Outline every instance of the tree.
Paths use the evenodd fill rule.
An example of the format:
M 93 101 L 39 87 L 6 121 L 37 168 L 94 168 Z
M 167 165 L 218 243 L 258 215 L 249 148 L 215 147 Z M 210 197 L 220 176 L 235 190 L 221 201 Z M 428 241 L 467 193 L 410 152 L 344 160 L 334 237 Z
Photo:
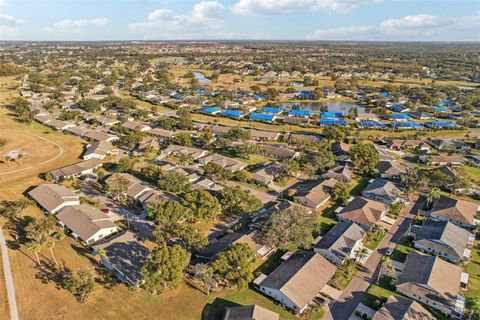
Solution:
M 234 172 L 233 171 L 233 176 L 232 178 L 238 181 L 243 182 L 247 182 L 251 180 L 252 179 L 252 175 L 248 171 L 244 170 L 238 170 Z
M 106 252 L 103 248 L 100 248 L 96 250 L 96 255 L 98 258 L 98 263 L 100 264 L 102 259 L 104 259 L 104 260 L 108 258 Z
M 157 183 L 160 188 L 170 192 L 180 193 L 182 192 L 186 192 L 191 189 L 191 184 L 186 176 L 176 171 L 171 171 L 162 175 L 157 182 Z
M 199 140 L 201 144 L 204 148 L 209 146 L 214 140 L 215 139 L 213 133 L 211 129 L 205 129 L 201 131 L 200 130 L 199 139 Z
M 249 282 L 253 280 L 253 275 L 251 270 L 252 264 L 255 260 L 255 254 L 247 244 L 243 243 L 235 243 L 230 246 L 224 251 L 218 254 L 212 265 L 214 276 L 217 281 L 222 282 L 228 287 L 235 287 L 242 288 L 247 286 Z
M 61 269 L 62 277 L 62 287 L 67 290 L 75 296 L 82 303 L 87 301 L 93 294 L 96 286 L 95 279 L 94 275 L 92 271 L 87 269 L 81 269 L 77 272 L 77 276 L 73 274 L 70 269 L 65 268 Z
M 328 149 L 324 148 L 315 153 L 307 153 L 299 160 L 303 170 L 312 174 L 319 172 L 319 173 L 323 173 L 334 165 L 335 161 L 335 155 Z
M 360 172 L 365 175 L 370 175 L 370 176 L 374 174 L 378 163 L 380 159 L 379 155 L 372 144 L 359 143 L 353 146 L 351 153 L 351 158 L 354 165 L 356 169 Z
M 235 149 L 238 155 L 246 159 L 249 159 L 251 154 L 253 154 L 257 153 L 259 148 L 257 144 L 253 143 L 244 143 L 236 146 Z
M 262 203 L 257 197 L 243 190 L 238 186 L 232 187 L 227 187 L 219 191 L 218 196 L 220 203 L 225 211 L 232 214 L 246 213 L 250 213 L 254 212 L 258 210 L 262 207 Z
M 348 184 L 347 183 L 343 181 L 339 181 L 332 190 L 332 197 L 342 205 L 346 205 L 350 196 Z
M 149 204 L 147 208 L 148 213 L 151 218 L 155 218 L 157 222 L 163 225 L 169 225 L 181 223 L 190 219 L 191 219 L 192 215 L 191 211 L 178 202 L 173 200 L 163 199 L 163 200 Z
M 108 191 L 113 194 L 118 198 L 127 191 L 130 184 L 130 182 L 127 178 L 122 175 L 117 175 L 108 179 Z
M 201 233 L 199 229 L 193 227 L 188 225 L 176 225 L 172 228 L 171 232 L 174 237 L 178 238 L 178 240 L 185 249 L 191 252 L 199 252 L 208 245 L 208 240 L 205 235 Z
M 14 201 L 3 201 L 2 203 L 2 207 L 0 210 L 0 214 L 10 219 L 16 219 L 20 213 L 27 209 L 30 204 L 29 200 L 21 199 L 20 200 Z
M 52 215 L 50 215 L 40 219 L 34 220 L 28 225 L 25 228 L 27 243 L 28 248 L 35 253 L 38 262 L 40 264 L 38 254 L 43 247 L 48 247 L 50 250 L 53 259 L 56 265 L 56 260 L 53 252 L 53 248 L 56 242 L 62 240 L 64 236 L 63 232 L 59 232 L 56 226 L 56 218 Z
M 294 205 L 286 209 L 277 211 L 276 213 L 272 214 L 268 221 L 263 228 L 260 238 L 260 241 L 267 246 L 284 248 L 292 243 L 304 248 L 306 248 L 313 242 L 313 236 L 312 236 L 315 224 L 315 217 L 311 214 L 309 209 L 305 207 L 297 205 Z
M 251 139 L 251 135 L 250 131 L 242 129 L 238 127 L 233 127 L 235 128 L 230 129 L 227 135 L 226 136 L 227 138 L 238 141 L 243 141 L 243 142 L 247 141 Z
M 220 164 L 210 162 L 206 164 L 205 164 L 203 168 L 205 174 L 214 178 L 218 180 L 227 180 L 231 178 L 232 176 L 232 172 L 228 170 L 223 168 Z
M 368 250 L 366 248 L 362 248 L 362 249 L 356 251 L 355 254 L 355 260 L 357 261 L 361 261 L 365 259 L 368 255 Z
M 89 99 L 83 99 L 78 102 L 78 107 L 88 112 L 96 112 L 100 110 L 100 104 L 97 100 L 88 98 Z
M 187 207 L 192 211 L 192 215 L 197 219 L 212 219 L 220 215 L 222 208 L 217 198 L 213 196 L 205 190 L 199 189 L 187 193 L 183 195 Z
M 207 292 L 206 291 L 207 297 L 211 290 L 217 286 L 217 282 L 214 277 L 214 270 L 210 265 L 206 264 L 198 263 L 200 264 L 190 265 L 187 270 L 191 276 L 193 280 L 203 285 Z
M 392 276 L 393 275 L 395 271 L 391 258 L 390 258 L 386 256 L 382 256 L 380 261 L 380 265 L 379 270 L 377 277 L 377 283 L 379 283 L 380 279 L 380 278 L 385 271 L 389 276 Z
M 427 203 L 430 207 L 432 205 L 434 201 L 440 198 L 441 194 L 442 194 L 440 189 L 436 187 L 434 187 L 429 193 L 427 199 Z
M 331 141 L 335 141 L 337 142 L 345 140 L 345 139 L 347 135 L 347 129 L 343 127 L 337 126 L 328 126 L 323 129 L 322 134 L 327 140 Z
M 146 290 L 152 294 L 160 294 L 167 288 L 173 289 L 178 287 L 181 285 L 183 277 L 183 271 L 187 265 L 189 257 L 189 255 L 187 251 L 178 245 L 170 246 L 163 245 L 154 248 L 146 260 L 141 270 L 144 281 L 143 286 Z
M 16 158 L 16 162 L 20 165 L 18 166 L 22 166 L 22 161 L 23 157 L 24 157 L 22 153 L 19 153 Z
M 398 201 L 391 205 L 388 212 L 390 216 L 396 217 L 400 214 L 402 210 L 405 206 L 405 203 L 402 201 Z
M 128 172 L 132 170 L 136 162 L 136 160 L 129 157 L 124 157 L 122 158 L 121 158 L 116 166 L 117 172 Z
M 172 139 L 172 143 L 175 144 L 189 147 L 193 145 L 193 144 L 190 133 L 178 133 Z

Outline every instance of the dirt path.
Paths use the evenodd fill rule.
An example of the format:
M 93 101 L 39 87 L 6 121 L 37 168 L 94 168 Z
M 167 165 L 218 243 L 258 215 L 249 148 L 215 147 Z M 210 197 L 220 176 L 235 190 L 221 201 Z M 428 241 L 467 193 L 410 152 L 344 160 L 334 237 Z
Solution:
M 14 285 L 10 265 L 9 257 L 5 239 L 3 235 L 3 231 L 0 226 L 0 246 L 2 254 L 2 263 L 5 280 L 6 286 L 9 305 L 10 311 L 10 320 L 17 320 L 19 319 L 16 300 Z

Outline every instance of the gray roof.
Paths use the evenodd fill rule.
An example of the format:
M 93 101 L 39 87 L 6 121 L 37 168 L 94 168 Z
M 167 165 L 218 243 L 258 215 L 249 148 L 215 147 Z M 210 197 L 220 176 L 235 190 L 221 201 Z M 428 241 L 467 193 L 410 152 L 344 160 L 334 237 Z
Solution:
M 458 221 L 462 223 L 473 225 L 479 206 L 478 204 L 471 202 L 442 195 L 435 203 L 431 211 L 432 214 L 451 220 Z
M 362 195 L 369 194 L 384 198 L 392 199 L 396 199 L 401 193 L 400 189 L 397 188 L 392 182 L 379 178 L 377 178 L 372 182 L 363 190 Z
M 310 251 L 298 251 L 293 254 L 283 263 L 261 282 L 259 286 L 275 289 L 280 291 L 294 303 L 301 308 L 310 303 L 313 299 L 324 287 L 332 277 L 336 271 L 336 267 L 320 255 Z
M 325 249 L 333 251 L 336 255 L 344 256 L 350 254 L 352 249 L 357 242 L 362 239 L 366 233 L 364 229 L 358 225 L 351 222 L 338 222 L 333 228 L 328 231 L 325 235 L 315 246 L 316 249 Z
M 431 315 L 425 308 L 418 303 L 412 300 L 402 297 L 393 295 L 388 298 L 388 300 L 377 313 L 373 316 L 372 320 L 435 320 L 436 318 Z
M 79 196 L 65 187 L 60 185 L 54 184 L 43 184 L 36 187 L 28 192 L 29 196 L 37 202 L 41 206 L 45 209 L 51 212 L 57 208 L 61 205 L 67 202 L 75 201 L 79 201 Z
M 247 306 L 240 306 L 230 307 L 226 309 L 225 314 L 223 320 L 278 320 L 280 316 L 276 313 L 260 306 L 256 305 L 249 305 Z
M 94 250 L 103 249 L 105 252 L 109 262 L 113 265 L 129 278 L 133 283 L 138 283 L 141 279 L 141 269 L 145 260 L 149 253 L 149 249 L 139 242 L 136 239 L 134 234 L 130 232 L 126 232 L 104 243 L 94 246 Z
M 428 246 L 432 247 L 438 251 L 447 253 L 450 255 L 462 258 L 467 244 L 470 233 L 466 230 L 453 224 L 453 223 L 446 221 L 438 221 L 431 219 L 427 219 L 423 224 L 421 230 L 417 233 L 415 241 L 422 243 L 428 242 Z

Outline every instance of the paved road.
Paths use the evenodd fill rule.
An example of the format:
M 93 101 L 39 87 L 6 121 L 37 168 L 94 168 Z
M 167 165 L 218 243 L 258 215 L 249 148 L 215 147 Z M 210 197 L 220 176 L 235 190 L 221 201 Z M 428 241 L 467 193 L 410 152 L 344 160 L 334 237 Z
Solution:
M 19 319 L 16 301 L 13 279 L 11 272 L 10 264 L 8 254 L 6 243 L 1 226 L 0 228 L 0 244 L 2 256 L 2 261 L 3 269 L 6 285 L 8 299 L 9 303 L 10 311 L 10 320 L 17 320 Z
M 327 314 L 324 319 L 329 320 L 347 320 L 354 311 L 371 283 L 373 283 L 376 279 L 378 271 L 378 266 L 383 253 L 390 247 L 394 247 L 401 239 L 407 230 L 414 215 L 410 213 L 413 207 L 409 206 L 396 221 L 382 241 L 380 243 L 376 251 L 373 252 L 364 265 L 364 269 L 357 272 L 356 276 L 338 299 L 330 305 L 330 310 Z

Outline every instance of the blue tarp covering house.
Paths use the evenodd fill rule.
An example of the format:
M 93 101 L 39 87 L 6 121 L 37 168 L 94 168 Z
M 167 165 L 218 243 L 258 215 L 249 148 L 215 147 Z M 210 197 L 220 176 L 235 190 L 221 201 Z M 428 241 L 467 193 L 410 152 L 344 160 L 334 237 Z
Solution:
M 381 92 L 380 95 L 381 96 L 384 98 L 389 98 L 390 96 L 391 95 L 387 92 Z
M 447 107 L 443 106 L 437 106 L 433 108 L 435 110 L 433 111 L 440 112 L 447 112 L 450 110 Z
M 265 99 L 265 95 L 261 94 L 256 94 L 252 97 L 256 100 L 261 100 Z
M 275 120 L 276 118 L 276 116 L 275 115 L 260 113 L 251 113 L 249 116 L 249 118 L 253 120 L 268 121 L 270 122 Z
M 391 116 L 393 120 L 408 120 L 412 118 L 407 114 L 399 113 L 393 113 Z
M 280 114 L 283 110 L 282 108 L 276 107 L 264 107 L 262 110 L 263 113 L 268 114 L 276 114 L 274 115 Z
M 426 122 L 423 124 L 427 127 L 432 128 L 442 128 L 455 127 L 458 125 L 454 122 L 452 121 L 448 121 L 442 120 L 444 121 L 434 121 Z
M 330 126 L 332 125 L 345 126 L 347 125 L 347 121 L 346 120 L 342 120 L 326 119 L 322 119 L 319 121 L 319 125 L 322 126 Z
M 382 123 L 377 121 L 369 120 L 365 120 L 367 121 L 361 121 L 357 123 L 357 126 L 363 128 L 383 128 L 386 126 Z
M 423 128 L 422 125 L 412 121 L 396 121 L 391 123 L 392 127 L 396 128 L 397 129 L 419 129 Z
M 294 109 L 292 111 L 291 109 L 288 113 L 289 116 L 304 117 L 309 117 L 313 114 L 312 113 L 310 110 Z
M 178 99 L 179 100 L 184 98 L 184 95 L 180 93 L 173 93 L 169 96 L 174 99 Z
M 406 110 L 407 108 L 401 105 L 396 104 L 391 106 L 390 105 L 389 109 L 395 112 L 402 112 Z
M 196 89 L 196 94 L 201 95 L 205 95 L 206 94 L 206 90 L 204 89 L 198 89 L 197 91 Z
M 220 108 L 211 106 L 207 106 L 199 109 L 199 112 L 210 114 L 215 114 L 220 112 L 221 110 Z
M 322 119 L 339 119 L 343 118 L 343 114 L 340 112 L 322 112 L 320 115 Z
M 443 99 L 442 102 L 443 105 L 446 106 L 452 105 L 454 102 L 452 99 Z
M 220 113 L 224 116 L 234 118 L 240 118 L 244 116 L 244 113 L 238 110 L 225 110 Z
M 297 92 L 297 97 L 301 99 L 316 99 L 317 97 L 316 95 L 309 90 L 301 90 Z

